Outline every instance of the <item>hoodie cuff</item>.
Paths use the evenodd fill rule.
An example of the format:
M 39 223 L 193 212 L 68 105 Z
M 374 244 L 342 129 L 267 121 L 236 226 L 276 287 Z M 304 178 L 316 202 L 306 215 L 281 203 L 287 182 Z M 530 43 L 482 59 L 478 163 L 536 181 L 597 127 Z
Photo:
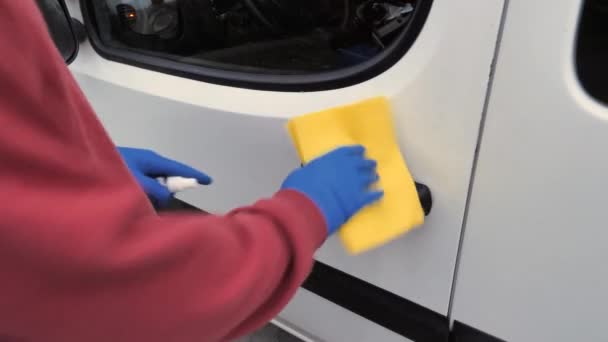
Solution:
M 321 211 L 313 201 L 304 194 L 296 190 L 280 190 L 274 197 L 294 206 L 296 214 L 301 217 L 302 222 L 306 225 L 306 235 L 310 237 L 310 241 L 308 241 L 312 246 L 316 250 L 324 243 L 328 236 L 328 230 L 326 221 Z

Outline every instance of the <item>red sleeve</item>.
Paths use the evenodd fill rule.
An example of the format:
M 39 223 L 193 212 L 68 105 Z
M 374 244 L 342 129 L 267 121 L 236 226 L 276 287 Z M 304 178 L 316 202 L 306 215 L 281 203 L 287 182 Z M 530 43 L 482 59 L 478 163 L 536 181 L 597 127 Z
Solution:
M 157 215 L 129 173 L 51 42 L 32 0 L 0 1 L 0 186 L 2 198 L 0 212 L 0 336 L 11 336 L 16 340 L 53 342 L 224 341 L 257 328 L 273 317 L 289 300 L 311 270 L 313 253 L 325 238 L 325 227 L 320 213 L 313 203 L 297 192 L 285 191 L 252 206 L 238 209 L 225 216 L 206 216 L 191 214 Z

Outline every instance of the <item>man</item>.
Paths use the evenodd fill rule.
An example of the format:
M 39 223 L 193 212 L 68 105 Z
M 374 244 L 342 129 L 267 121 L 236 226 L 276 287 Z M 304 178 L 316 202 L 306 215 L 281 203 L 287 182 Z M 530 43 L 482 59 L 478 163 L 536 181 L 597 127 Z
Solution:
M 32 0 L 0 0 L 0 186 L 3 195 L 0 218 L 0 340 L 36 342 L 125 342 L 227 341 L 257 329 L 276 315 L 290 299 L 310 271 L 315 250 L 356 212 L 379 199 L 383 194 L 369 191 L 369 186 L 376 181 L 375 162 L 365 159 L 363 147 L 342 147 L 292 173 L 273 197 L 221 216 L 189 214 L 158 215 L 136 181 L 155 198 L 165 202 L 171 195 L 152 179 L 158 175 L 195 177 L 202 183 L 210 183 L 210 178 L 200 172 L 147 151 L 127 149 L 122 151 L 125 163 L 103 129 L 52 43 L 41 16 Z

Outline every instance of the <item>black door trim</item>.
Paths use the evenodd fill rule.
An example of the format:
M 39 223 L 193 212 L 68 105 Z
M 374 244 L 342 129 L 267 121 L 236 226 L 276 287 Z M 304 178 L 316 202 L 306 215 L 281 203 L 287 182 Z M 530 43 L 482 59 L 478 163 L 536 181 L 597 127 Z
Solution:
M 451 332 L 449 342 L 506 342 L 503 340 L 484 332 L 458 321 L 455 321 Z
M 301 287 L 319 296 L 391 331 L 415 342 L 505 342 L 505 341 L 456 320 L 451 330 L 448 317 L 407 299 L 348 274 L 323 263 L 317 261 L 309 277 Z M 190 204 L 174 198 L 163 211 L 204 211 Z
M 308 279 L 301 287 L 366 319 L 413 341 L 428 342 L 448 341 L 449 335 L 449 323 L 447 317 L 427 308 L 332 267 L 317 261 Z M 166 210 L 193 210 L 200 211 L 200 209 L 180 200 L 174 199 Z
M 322 263 L 317 261 L 310 276 L 302 287 L 311 292 L 381 326 L 413 341 L 430 342 L 447 341 L 449 334 L 449 323 L 447 317 L 411 301 Z

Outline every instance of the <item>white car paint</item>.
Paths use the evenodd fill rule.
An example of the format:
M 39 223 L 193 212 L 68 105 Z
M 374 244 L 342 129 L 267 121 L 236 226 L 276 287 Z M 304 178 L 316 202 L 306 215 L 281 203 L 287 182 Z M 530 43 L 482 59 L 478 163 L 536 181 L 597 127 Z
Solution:
M 558 2 L 547 0 L 526 1 L 510 0 L 477 167 L 456 286 L 452 317 L 508 341 L 608 341 L 605 324 L 608 301 L 608 272 L 605 267 L 608 256 L 608 216 L 606 194 L 608 187 L 608 108 L 588 96 L 580 86 L 574 67 L 575 44 L 580 9 L 583 2 L 579 0 L 563 0 Z
M 272 195 L 288 172 L 300 164 L 284 128 L 287 119 L 296 115 L 379 95 L 389 96 L 394 106 L 396 126 L 400 144 L 415 178 L 431 187 L 434 197 L 434 208 L 424 227 L 384 247 L 357 257 L 348 256 L 336 239 L 332 239 L 319 251 L 317 258 L 323 262 L 445 315 L 448 311 L 453 275 L 471 172 L 503 7 L 503 0 L 481 0 L 449 1 L 436 0 L 426 23 L 416 42 L 400 62 L 384 73 L 364 83 L 337 90 L 306 93 L 292 93 L 249 90 L 216 85 L 168 75 L 105 60 L 87 43 L 81 45 L 80 54 L 70 67 L 106 127 L 117 144 L 149 148 L 202 169 L 215 179 L 213 186 L 183 194 L 182 199 L 213 212 L 223 212 L 237 206 L 251 203 L 260 197 Z M 303 290 L 278 318 L 299 330 L 326 341 L 397 341 L 403 338 Z M 67 0 L 73 17 L 80 17 L 78 1 Z

